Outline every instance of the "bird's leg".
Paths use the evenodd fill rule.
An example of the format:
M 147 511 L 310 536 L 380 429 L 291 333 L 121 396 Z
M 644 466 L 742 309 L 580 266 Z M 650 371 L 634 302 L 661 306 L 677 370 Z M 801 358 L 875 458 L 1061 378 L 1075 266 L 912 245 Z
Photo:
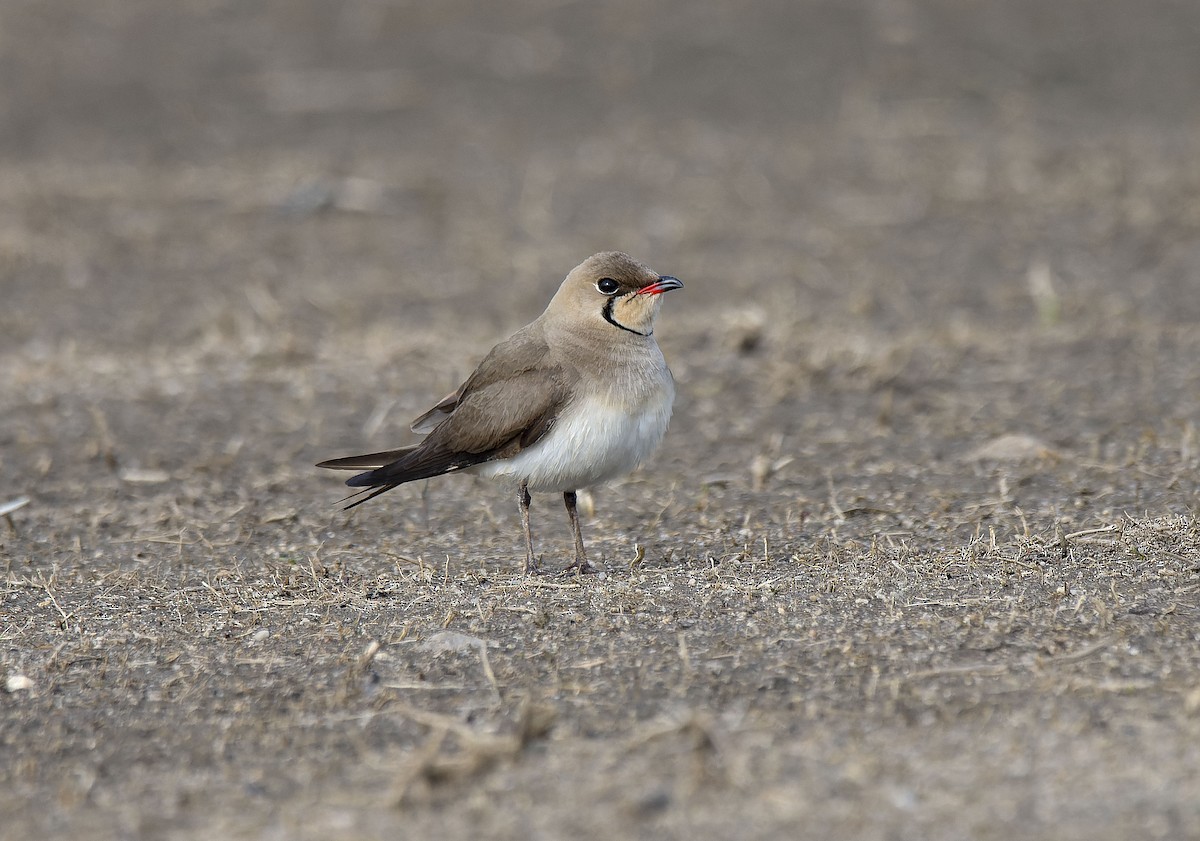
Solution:
M 524 570 L 525 574 L 532 574 L 538 572 L 538 565 L 533 556 L 533 544 L 530 523 L 530 510 L 531 499 L 526 483 L 522 482 L 519 487 L 518 494 L 522 525 L 526 546 L 526 556 Z
M 574 570 L 580 573 L 587 573 L 597 571 L 589 563 L 586 556 L 577 509 L 577 497 L 575 491 L 568 491 L 563 494 L 565 506 L 572 526 L 575 546 L 575 561 L 565 569 L 569 572 Z

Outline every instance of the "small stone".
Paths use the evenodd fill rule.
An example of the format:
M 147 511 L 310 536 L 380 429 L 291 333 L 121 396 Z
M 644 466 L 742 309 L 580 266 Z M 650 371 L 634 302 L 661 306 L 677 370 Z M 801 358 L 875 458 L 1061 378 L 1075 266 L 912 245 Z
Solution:
M 28 691 L 34 689 L 34 681 L 26 675 L 18 674 L 8 676 L 5 682 L 5 689 L 9 694 L 21 691 Z
M 435 655 L 448 652 L 460 654 L 483 649 L 488 643 L 481 638 L 453 631 L 441 631 L 432 635 L 420 644 L 420 648 Z
M 1031 436 L 1018 434 L 1006 434 L 998 437 L 970 451 L 963 456 L 963 461 L 996 461 L 1000 462 L 1058 458 L 1058 454 L 1044 442 Z

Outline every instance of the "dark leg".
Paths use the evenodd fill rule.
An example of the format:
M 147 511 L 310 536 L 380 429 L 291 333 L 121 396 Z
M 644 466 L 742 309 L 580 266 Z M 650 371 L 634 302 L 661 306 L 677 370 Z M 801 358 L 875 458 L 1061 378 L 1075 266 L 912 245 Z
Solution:
M 576 492 L 570 491 L 563 493 L 565 506 L 572 526 L 575 545 L 575 561 L 567 567 L 567 571 L 575 570 L 580 573 L 589 573 L 597 570 L 588 563 L 582 536 L 577 509 L 577 501 Z
M 526 557 L 524 569 L 526 574 L 538 573 L 538 566 L 533 555 L 533 545 L 530 524 L 530 510 L 531 498 L 525 483 L 521 483 L 518 490 L 518 497 L 520 509 L 522 526 L 526 544 Z

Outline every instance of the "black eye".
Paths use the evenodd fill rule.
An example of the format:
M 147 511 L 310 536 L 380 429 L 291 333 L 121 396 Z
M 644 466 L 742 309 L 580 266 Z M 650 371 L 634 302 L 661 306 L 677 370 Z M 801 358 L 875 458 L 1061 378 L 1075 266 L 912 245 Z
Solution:
M 614 294 L 619 288 L 619 284 L 611 278 L 603 278 L 597 282 L 597 289 L 602 293 L 608 295 Z

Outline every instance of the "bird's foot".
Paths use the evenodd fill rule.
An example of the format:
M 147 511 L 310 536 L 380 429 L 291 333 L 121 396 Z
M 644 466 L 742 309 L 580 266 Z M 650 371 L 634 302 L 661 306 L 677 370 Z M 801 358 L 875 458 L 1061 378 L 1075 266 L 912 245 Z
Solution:
M 565 568 L 562 573 L 564 576 L 574 574 L 578 575 L 593 574 L 601 572 L 601 569 L 589 563 L 586 558 L 578 558 Z

